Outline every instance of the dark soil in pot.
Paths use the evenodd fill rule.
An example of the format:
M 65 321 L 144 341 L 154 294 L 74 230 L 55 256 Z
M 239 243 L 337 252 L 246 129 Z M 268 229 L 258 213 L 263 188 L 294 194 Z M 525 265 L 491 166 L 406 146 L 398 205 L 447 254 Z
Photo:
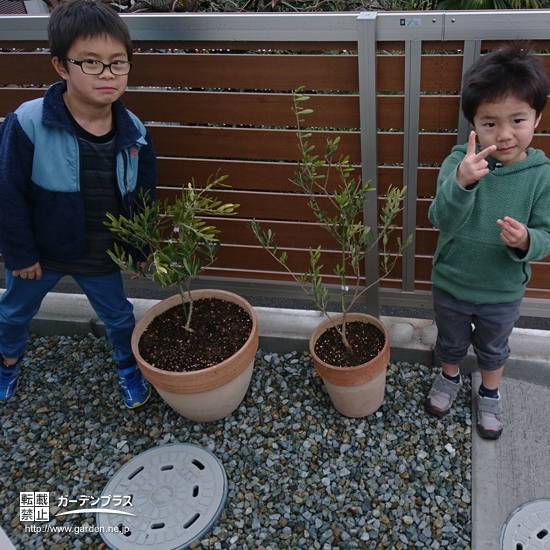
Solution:
M 330 365 L 340 367 L 353 367 L 367 362 L 373 359 L 382 352 L 385 342 L 385 336 L 374 324 L 357 321 L 346 324 L 346 333 L 350 348 L 346 348 L 342 342 L 341 336 L 333 326 L 321 334 L 316 343 L 314 350 L 316 354 L 321 360 Z
M 189 372 L 201 370 L 215 365 L 229 358 L 243 347 L 250 335 L 252 328 L 252 321 L 247 312 L 235 303 L 215 298 L 203 298 L 194 301 L 191 324 L 192 332 L 185 331 L 186 315 L 183 305 L 177 305 L 155 317 L 141 336 L 139 343 L 139 351 L 143 359 L 157 368 L 176 372 Z

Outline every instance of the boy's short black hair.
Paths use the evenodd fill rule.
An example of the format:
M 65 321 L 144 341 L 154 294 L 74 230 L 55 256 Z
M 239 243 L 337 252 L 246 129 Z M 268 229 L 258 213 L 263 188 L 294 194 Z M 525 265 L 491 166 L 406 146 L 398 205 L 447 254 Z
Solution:
M 126 25 L 119 15 L 111 7 L 99 0 L 70 0 L 60 3 L 52 10 L 47 28 L 51 57 L 66 57 L 69 50 L 78 38 L 87 38 L 107 35 L 124 45 L 127 52 L 128 60 L 131 61 L 133 50 L 129 31 Z
M 543 65 L 538 57 L 530 53 L 529 44 L 522 42 L 514 42 L 481 57 L 470 67 L 464 76 L 461 97 L 462 110 L 467 120 L 472 123 L 479 107 L 483 103 L 493 103 L 510 97 L 514 97 L 529 104 L 536 112 L 537 116 L 541 114 L 546 104 L 549 84 Z

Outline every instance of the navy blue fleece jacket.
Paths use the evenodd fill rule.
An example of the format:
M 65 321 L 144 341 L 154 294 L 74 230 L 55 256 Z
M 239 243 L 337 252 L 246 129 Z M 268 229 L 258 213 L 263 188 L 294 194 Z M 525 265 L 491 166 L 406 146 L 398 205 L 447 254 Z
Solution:
M 24 103 L 13 113 L 9 113 L 0 127 L 0 251 L 7 269 L 16 270 L 28 267 L 43 259 L 65 262 L 76 261 L 87 252 L 83 197 L 80 191 L 80 174 L 78 141 L 66 111 L 62 96 L 66 86 L 62 81 L 51 86 L 42 98 Z M 149 194 L 151 199 L 155 198 L 157 172 L 156 157 L 150 136 L 142 123 L 117 100 L 112 107 L 116 126 L 117 178 L 121 201 L 122 213 L 129 214 L 141 188 Z

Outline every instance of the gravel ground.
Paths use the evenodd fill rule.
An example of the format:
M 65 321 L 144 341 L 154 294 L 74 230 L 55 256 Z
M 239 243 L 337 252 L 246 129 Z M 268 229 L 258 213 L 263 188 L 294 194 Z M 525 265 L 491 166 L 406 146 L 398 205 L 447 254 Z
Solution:
M 19 492 L 48 491 L 54 507 L 63 496 L 100 495 L 110 478 L 122 465 L 144 450 L 169 443 L 192 443 L 210 449 L 223 463 L 230 483 L 225 510 L 208 535 L 191 546 L 211 550 L 343 549 L 470 548 L 471 520 L 471 432 L 470 378 L 465 378 L 465 384 L 451 415 L 441 421 L 425 414 L 422 402 L 436 372 L 435 367 L 399 363 L 389 365 L 384 403 L 378 412 L 365 419 L 347 419 L 335 411 L 307 353 L 280 355 L 258 352 L 252 384 L 241 406 L 229 418 L 208 425 L 187 421 L 167 407 L 156 393 L 139 412 L 123 408 L 112 363 L 111 347 L 103 337 L 31 337 L 17 396 L 1 408 L 0 473 L 0 524 L 18 549 L 105 549 L 99 534 L 31 533 L 19 520 Z M 51 520 L 50 525 L 95 526 L 94 515 Z

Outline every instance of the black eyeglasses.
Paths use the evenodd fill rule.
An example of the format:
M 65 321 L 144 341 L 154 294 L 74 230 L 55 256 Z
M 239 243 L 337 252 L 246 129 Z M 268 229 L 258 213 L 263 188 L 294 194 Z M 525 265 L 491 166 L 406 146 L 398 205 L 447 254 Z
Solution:
M 101 75 L 107 67 L 114 76 L 121 76 L 127 75 L 131 72 L 132 62 L 119 60 L 106 64 L 100 61 L 89 59 L 79 61 L 58 55 L 59 58 L 79 66 L 84 74 L 93 75 Z

